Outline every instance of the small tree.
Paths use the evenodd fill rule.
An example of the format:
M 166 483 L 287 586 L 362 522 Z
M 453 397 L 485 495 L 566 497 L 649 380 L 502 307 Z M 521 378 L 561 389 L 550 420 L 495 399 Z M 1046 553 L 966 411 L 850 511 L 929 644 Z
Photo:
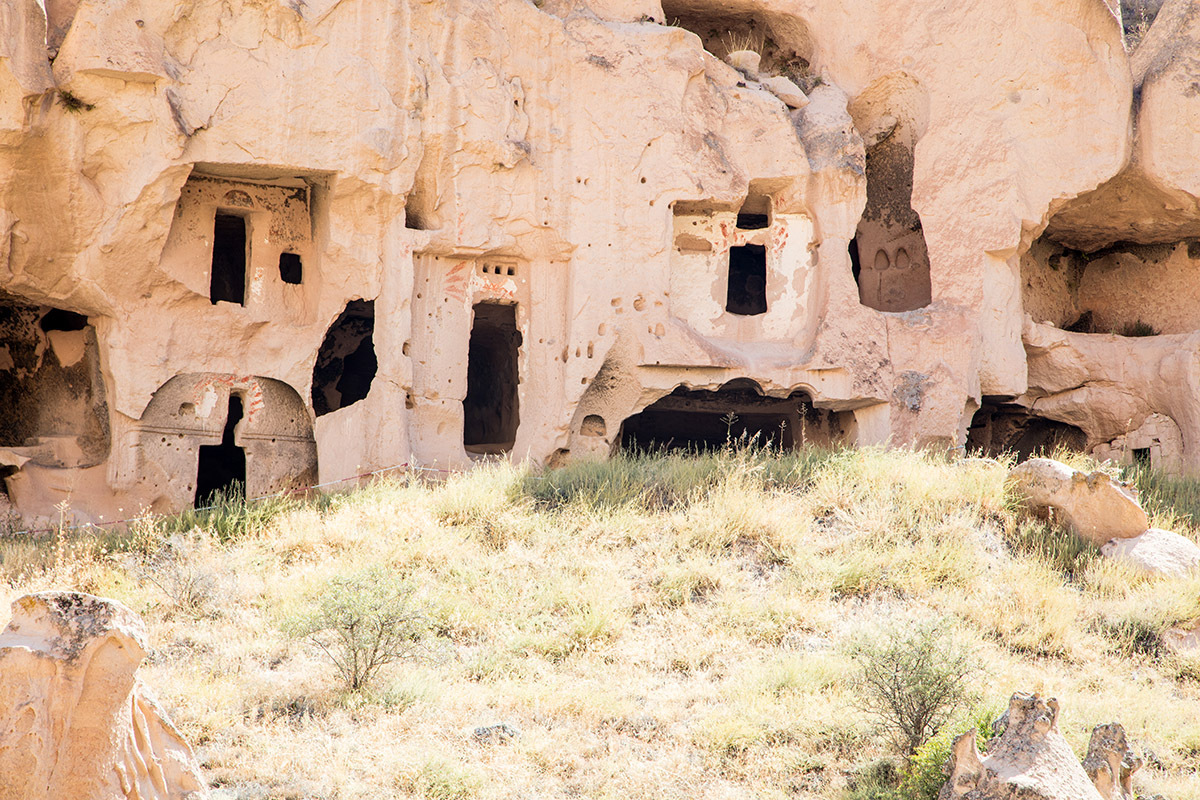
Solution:
M 860 640 L 850 648 L 859 669 L 857 680 L 863 709 L 879 719 L 884 728 L 891 733 L 901 754 L 909 759 L 956 714 L 969 708 L 977 698 L 969 686 L 970 678 L 980 671 L 975 651 L 958 641 L 949 631 L 934 621 L 898 626 L 875 638 Z
M 352 576 L 334 578 L 327 583 L 323 592 L 305 613 L 291 620 L 286 627 L 291 636 L 308 639 L 333 663 L 348 689 L 353 692 L 363 689 L 383 665 L 420 656 L 424 653 L 424 643 L 432 625 L 427 616 L 413 601 L 411 590 L 382 568 L 376 567 Z

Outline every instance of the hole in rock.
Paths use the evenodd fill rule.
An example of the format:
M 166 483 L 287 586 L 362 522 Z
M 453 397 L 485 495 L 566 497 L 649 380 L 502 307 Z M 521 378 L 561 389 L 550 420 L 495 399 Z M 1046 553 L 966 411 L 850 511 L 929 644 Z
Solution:
M 364 399 L 368 394 L 377 370 L 377 358 L 373 343 L 374 319 L 374 301 L 356 300 L 350 302 L 328 331 L 319 351 L 313 373 L 312 404 L 317 417 L 340 409 Z
M 866 149 L 867 202 L 850 253 L 861 304 L 881 311 L 900 312 L 913 310 L 929 305 L 932 295 L 929 257 L 920 217 L 911 205 L 913 182 L 915 136 L 908 120 L 899 120 L 891 130 L 878 135 L 880 139 Z
M 784 398 L 764 396 L 756 382 L 740 379 L 728 383 L 716 391 L 688 389 L 682 386 L 624 421 L 619 436 L 621 449 L 636 452 L 649 452 L 665 450 L 700 452 L 731 446 L 754 446 L 793 449 L 805 443 L 829 445 L 845 439 L 845 415 L 813 407 L 810 396 L 799 390 Z
M 25 456 L 35 465 L 51 467 L 88 467 L 102 462 L 109 454 L 111 435 L 105 389 L 100 369 L 97 336 L 83 315 L 62 309 L 30 304 L 0 292 L 0 447 L 34 447 Z
M 1021 461 L 1038 456 L 1051 456 L 1057 448 L 1082 452 L 1088 442 L 1084 430 L 1070 424 L 1036 415 L 1023 407 L 985 398 L 980 408 L 975 414 L 968 430 L 967 450 L 995 457 L 1011 452 Z
M 1152 464 L 1152 448 L 1136 448 L 1131 451 L 1132 460 L 1135 466 L 1144 467 L 1149 468 Z
M 472 308 L 474 318 L 469 341 L 466 396 L 463 402 L 464 418 L 464 445 L 470 453 L 500 453 L 509 451 L 515 442 L 519 419 L 519 356 L 522 338 L 517 326 L 515 304 L 479 303 Z
M 247 246 L 246 221 L 242 216 L 217 213 L 214 220 L 214 234 L 210 289 L 210 301 L 214 304 L 222 301 L 244 305 L 245 297 Z
M 302 283 L 303 271 L 302 260 L 299 254 L 287 252 L 282 252 L 279 258 L 279 270 L 281 279 L 284 283 L 297 285 Z
M 744 245 L 729 248 L 729 270 L 726 311 L 740 315 L 757 315 L 767 312 L 766 285 L 766 248 L 761 245 Z
M 736 222 L 737 228 L 744 230 L 753 230 L 764 229 L 769 226 L 769 215 L 763 214 L 739 213 Z
M 77 331 L 84 330 L 88 324 L 87 316 L 57 308 L 47 311 L 39 323 L 42 330 L 46 332 L 55 331 Z
M 230 393 L 229 407 L 220 445 L 200 445 L 194 504 L 198 509 L 211 506 L 221 497 L 245 497 L 246 465 L 245 451 L 235 443 L 235 428 L 243 416 L 243 402 L 240 396 Z
M 606 435 L 606 424 L 604 418 L 599 415 L 592 414 L 585 416 L 582 422 L 580 431 L 581 435 L 588 436 L 602 437 Z

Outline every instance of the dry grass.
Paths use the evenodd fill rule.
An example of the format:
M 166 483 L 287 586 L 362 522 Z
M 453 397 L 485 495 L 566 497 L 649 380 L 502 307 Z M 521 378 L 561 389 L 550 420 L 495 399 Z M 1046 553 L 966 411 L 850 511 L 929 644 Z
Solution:
M 1200 581 L 1161 582 L 1130 575 L 1041 525 L 1019 519 L 1004 484 L 1007 464 L 980 459 L 958 461 L 912 452 L 866 450 L 785 455 L 732 451 L 695 458 L 622 459 L 539 474 L 495 464 L 437 485 L 410 480 L 380 482 L 347 495 L 190 520 L 196 533 L 147 521 L 128 535 L 0 544 L 0 606 L 27 591 L 66 586 L 116 597 L 146 616 L 155 650 L 143 672 L 197 751 L 218 798 L 806 798 L 841 798 L 859 770 L 889 753 L 885 739 L 858 707 L 847 644 L 863 632 L 895 618 L 945 619 L 978 645 L 988 670 L 972 687 L 987 707 L 1002 707 L 1012 691 L 1039 691 L 1062 700 L 1064 733 L 1080 752 L 1093 725 L 1118 718 L 1152 757 L 1137 779 L 1141 793 L 1200 797 L 1200 663 L 1169 655 L 1157 643 L 1164 628 L 1200 618 Z M 380 568 L 411 589 L 436 631 L 428 659 L 387 666 L 368 690 L 348 695 L 320 654 L 282 631 L 327 580 Z M 1194 537 L 1186 486 L 1157 482 L 1152 513 Z M 520 732 L 511 740 L 475 737 L 474 729 L 503 722 Z

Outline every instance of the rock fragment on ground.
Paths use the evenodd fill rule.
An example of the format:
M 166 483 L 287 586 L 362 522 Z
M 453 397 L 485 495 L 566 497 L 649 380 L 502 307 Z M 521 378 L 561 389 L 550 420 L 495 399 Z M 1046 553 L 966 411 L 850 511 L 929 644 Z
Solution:
M 135 613 L 120 603 L 78 592 L 45 592 L 19 597 L 12 605 L 12 619 L 0 635 L 0 800 L 180 800 L 203 797 L 204 785 L 192 750 L 135 674 L 147 651 L 145 626 Z
M 1058 461 L 1044 458 L 1032 458 L 1016 467 L 1009 473 L 1020 496 L 1034 509 L 1050 509 L 1058 519 L 1080 536 L 1100 546 L 1114 539 L 1126 539 L 1139 536 L 1149 529 L 1148 517 L 1135 496 L 1129 489 L 1100 472 L 1086 474 Z
M 810 102 L 807 96 L 792 80 L 783 76 L 772 76 L 761 81 L 762 86 L 784 102 L 791 109 L 804 109 Z
M 1114 539 L 1101 547 L 1101 551 L 1105 556 L 1128 564 L 1138 570 L 1156 576 L 1179 578 L 1187 575 L 1200 564 L 1200 547 L 1193 541 L 1173 532 L 1155 528 L 1151 528 L 1136 537 Z

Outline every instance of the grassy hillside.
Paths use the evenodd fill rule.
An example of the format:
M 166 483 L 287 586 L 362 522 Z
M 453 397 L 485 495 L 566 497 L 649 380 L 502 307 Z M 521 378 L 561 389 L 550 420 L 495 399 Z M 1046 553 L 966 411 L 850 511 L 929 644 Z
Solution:
M 1036 691 L 1061 699 L 1063 733 L 1081 754 L 1092 725 L 1118 719 L 1148 755 L 1139 790 L 1175 798 L 1200 797 L 1200 664 L 1171 655 L 1158 642 L 1162 629 L 1200 618 L 1200 581 L 1146 581 L 1018 512 L 1004 485 L 1007 464 L 981 459 L 951 461 L 918 452 L 868 450 L 777 455 L 732 451 L 695 458 L 625 458 L 542 474 L 497 464 L 437 484 L 414 479 L 381 482 L 344 495 L 262 503 L 198 517 L 140 523 L 125 534 L 0 542 L 0 624 L 13 597 L 35 589 L 70 587 L 121 599 L 146 617 L 155 651 L 142 671 L 195 749 L 222 798 L 790 798 L 889 797 L 883 758 L 903 766 L 888 738 L 865 709 L 855 653 L 922 626 L 946 632 L 980 667 L 963 675 L 972 701 L 944 728 L 940 741 L 1001 710 L 1013 691 Z M 381 597 L 407 613 L 402 661 L 386 665 L 362 691 L 348 692 L 331 661 L 299 631 L 332 598 L 368 605 Z M 1194 537 L 1195 485 L 1139 475 L 1155 523 Z M 475 728 L 503 723 L 515 734 L 474 735 Z

